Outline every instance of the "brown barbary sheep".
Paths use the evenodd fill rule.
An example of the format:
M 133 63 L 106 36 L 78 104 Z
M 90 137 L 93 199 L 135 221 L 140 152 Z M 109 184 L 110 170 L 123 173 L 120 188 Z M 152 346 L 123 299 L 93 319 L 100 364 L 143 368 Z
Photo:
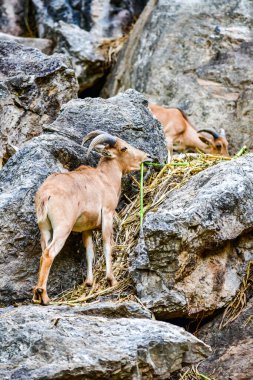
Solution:
M 81 166 L 72 172 L 55 174 L 50 175 L 41 186 L 36 194 L 35 200 L 38 223 L 41 234 L 41 242 L 42 254 L 40 262 L 39 277 L 37 285 L 34 290 L 33 301 L 46 305 L 51 301 L 47 294 L 47 281 L 53 261 L 64 245 L 71 231 L 81 232 L 86 253 L 87 263 L 87 274 L 86 285 L 91 286 L 93 282 L 92 266 L 94 258 L 92 235 L 92 230 L 102 228 L 103 247 L 106 263 L 106 276 L 112 287 L 117 283 L 112 271 L 111 250 L 111 242 L 113 230 L 113 217 L 120 197 L 122 176 L 132 171 L 139 170 L 142 161 L 150 161 L 146 153 L 133 147 L 119 138 L 102 131 L 92 131 L 85 137 L 84 142 L 92 139 L 88 151 L 88 155 L 93 148 L 99 149 L 102 156 L 96 168 Z
M 208 128 L 197 131 L 191 124 L 186 114 L 181 109 L 175 108 L 168 108 L 149 103 L 149 107 L 154 116 L 159 120 L 163 127 L 167 143 L 169 162 L 171 158 L 173 150 L 173 143 L 178 142 L 180 143 L 179 149 L 183 150 L 187 148 L 197 148 L 206 153 L 217 155 L 228 156 L 228 142 L 225 135 L 225 131 L 221 129 L 220 133 Z M 210 139 L 205 135 L 209 133 Z

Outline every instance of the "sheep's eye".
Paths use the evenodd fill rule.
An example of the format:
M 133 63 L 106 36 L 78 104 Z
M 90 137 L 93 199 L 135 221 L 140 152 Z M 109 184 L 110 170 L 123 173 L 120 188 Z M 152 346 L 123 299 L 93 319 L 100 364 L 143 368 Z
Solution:
M 120 150 L 123 152 L 125 152 L 127 149 L 127 147 L 124 147 Z

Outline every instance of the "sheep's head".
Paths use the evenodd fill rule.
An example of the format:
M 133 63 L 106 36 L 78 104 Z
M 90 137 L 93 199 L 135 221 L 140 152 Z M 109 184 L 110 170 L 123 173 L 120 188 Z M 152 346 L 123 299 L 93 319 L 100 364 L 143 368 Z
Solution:
M 228 143 L 224 129 L 221 129 L 219 133 L 211 129 L 202 129 L 198 131 L 199 137 L 203 143 L 204 142 L 207 146 L 207 150 L 206 148 L 205 153 L 209 153 L 211 154 L 225 156 L 229 157 L 228 148 Z M 209 134 L 211 138 L 205 137 L 207 136 L 202 134 L 202 133 Z
M 117 160 L 124 174 L 132 171 L 139 170 L 141 163 L 145 161 L 152 161 L 148 154 L 134 147 L 123 140 L 117 137 L 102 131 L 98 130 L 89 133 L 84 139 L 83 143 L 91 139 L 92 139 L 87 154 L 88 156 L 92 149 L 94 149 L 104 157 L 108 159 L 112 159 Z

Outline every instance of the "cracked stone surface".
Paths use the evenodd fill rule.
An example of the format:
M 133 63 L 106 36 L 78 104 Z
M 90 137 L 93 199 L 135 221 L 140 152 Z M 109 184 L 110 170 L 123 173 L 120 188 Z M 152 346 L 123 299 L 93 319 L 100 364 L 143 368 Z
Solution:
M 128 318 L 109 319 L 101 317 L 93 317 L 84 315 L 80 312 L 80 308 L 63 308 L 31 306 L 22 306 L 14 309 L 7 308 L 0 310 L 0 346 L 1 376 L 3 380 L 11 379 L 15 380 L 62 379 L 80 378 L 93 380 L 98 379 L 119 380 L 158 379 L 165 380 L 169 378 L 170 374 L 185 365 L 199 362 L 210 354 L 210 348 L 195 337 L 178 326 L 146 319 Z
M 78 84 L 73 70 L 68 59 L 63 56 L 55 54 L 49 57 L 38 50 L 30 47 L 26 47 L 15 42 L 5 41 L 0 40 L 0 142 L 0 157 L 7 159 L 15 152 L 15 148 L 20 146 L 24 142 L 41 133 L 42 127 L 52 122 L 56 117 L 62 104 L 77 96 Z
M 103 92 L 103 96 L 111 96 L 130 87 L 147 94 L 150 101 L 181 108 L 188 114 L 193 125 L 199 129 L 209 127 L 217 129 L 225 128 L 230 145 L 230 153 L 236 153 L 244 143 L 252 149 L 253 145 L 252 131 L 253 110 L 253 67 L 251 63 L 253 56 L 252 39 L 253 9 L 251 0 L 214 1 L 210 0 L 197 0 L 193 1 L 181 0 L 172 1 L 166 0 L 151 0 L 135 25 L 125 49 L 108 80 Z
M 97 84 L 101 78 L 105 76 L 115 60 L 115 55 L 122 45 L 120 39 L 129 29 L 133 23 L 140 14 L 145 5 L 148 0 L 140 0 L 137 2 L 133 0 L 91 0 L 87 1 L 79 0 L 75 1 L 59 0 L 49 3 L 44 0 L 32 0 L 35 13 L 35 18 L 39 36 L 45 38 L 49 38 L 53 40 L 55 45 L 55 52 L 62 53 L 68 56 L 71 60 L 78 79 L 81 92 Z M 118 42 L 114 40 L 119 38 Z
M 214 378 L 228 380 L 251 380 L 253 377 L 253 364 L 252 360 L 253 350 L 253 334 L 252 330 L 253 326 L 253 321 L 252 317 L 253 313 L 253 308 L 252 287 L 251 289 L 251 297 L 248 301 L 247 305 L 237 319 L 221 329 L 219 327 L 222 319 L 222 315 L 218 316 L 210 322 L 203 326 L 199 331 L 197 335 L 198 337 L 211 346 L 213 351 L 209 358 L 203 361 L 199 367 L 200 372 Z

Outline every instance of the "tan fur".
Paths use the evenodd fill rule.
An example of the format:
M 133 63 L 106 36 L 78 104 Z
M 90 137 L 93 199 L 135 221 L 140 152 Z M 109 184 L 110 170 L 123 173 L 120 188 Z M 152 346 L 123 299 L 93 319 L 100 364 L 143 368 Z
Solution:
M 179 143 L 179 150 L 183 150 L 187 148 L 197 148 L 206 153 L 218 155 L 228 156 L 228 143 L 226 138 L 220 136 L 218 139 L 214 139 L 211 135 L 209 139 L 206 134 L 199 134 L 194 128 L 191 124 L 186 114 L 182 110 L 175 108 L 167 108 L 150 103 L 149 107 L 154 116 L 159 120 L 163 127 L 165 136 L 166 138 L 168 151 L 170 156 L 172 156 L 173 148 L 173 143 Z
M 113 216 L 118 203 L 121 190 L 121 181 L 122 175 L 140 168 L 140 163 L 147 158 L 147 154 L 131 146 L 122 140 L 118 138 L 114 147 L 107 146 L 106 150 L 113 158 L 102 157 L 97 167 L 81 166 L 72 172 L 50 175 L 38 190 L 35 200 L 38 223 L 41 233 L 41 245 L 43 253 L 41 259 L 38 283 L 34 291 L 33 301 L 48 304 L 49 300 L 46 289 L 49 272 L 55 256 L 59 253 L 71 231 L 82 232 L 84 245 L 86 249 L 87 261 L 87 285 L 93 285 L 92 263 L 94 256 L 91 231 L 98 228 L 102 230 L 102 235 L 106 260 L 106 275 L 112 286 L 117 284 L 112 272 L 111 255 L 111 243 L 113 228 Z

